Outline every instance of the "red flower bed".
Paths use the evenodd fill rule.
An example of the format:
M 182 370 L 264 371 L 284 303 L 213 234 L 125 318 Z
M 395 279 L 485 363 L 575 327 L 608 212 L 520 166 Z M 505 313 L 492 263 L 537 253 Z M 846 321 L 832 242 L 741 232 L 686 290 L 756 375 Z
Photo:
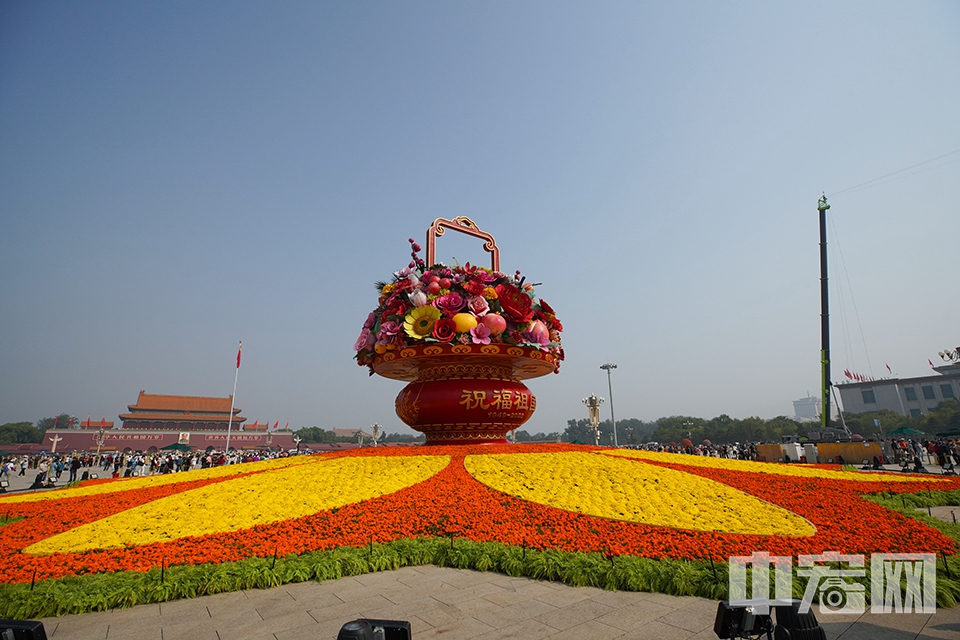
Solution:
M 324 459 L 352 455 L 404 456 L 452 454 L 451 464 L 428 480 L 384 496 L 303 517 L 235 532 L 184 538 L 168 543 L 41 556 L 21 553 L 28 545 L 50 536 L 164 496 L 237 477 L 195 481 L 101 495 L 24 503 L 0 503 L 0 514 L 27 519 L 0 527 L 0 574 L 5 582 L 16 583 L 78 574 L 124 570 L 145 571 L 161 565 L 214 563 L 348 546 L 356 547 L 404 538 L 445 535 L 542 549 L 554 548 L 566 551 L 596 551 L 612 555 L 725 560 L 729 557 L 764 550 L 780 556 L 835 550 L 850 553 L 891 552 L 955 552 L 955 543 L 932 528 L 862 499 L 861 494 L 875 492 L 911 492 L 960 489 L 960 479 L 931 483 L 864 482 L 811 479 L 633 460 L 636 465 L 655 464 L 718 481 L 791 511 L 809 520 L 818 528 L 815 536 L 803 537 L 744 535 L 677 529 L 599 518 L 530 502 L 495 491 L 475 480 L 463 466 L 466 454 L 590 451 L 595 448 L 572 445 L 526 445 L 497 447 L 383 448 L 325 454 Z M 183 513 L 185 518 L 203 518 L 203 513 Z

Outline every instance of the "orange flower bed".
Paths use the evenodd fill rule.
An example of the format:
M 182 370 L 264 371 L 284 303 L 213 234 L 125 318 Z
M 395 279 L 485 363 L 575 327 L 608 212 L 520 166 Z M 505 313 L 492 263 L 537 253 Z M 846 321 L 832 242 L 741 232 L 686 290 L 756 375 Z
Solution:
M 515 497 L 495 490 L 475 479 L 464 464 L 466 457 L 491 454 L 587 452 L 606 458 L 599 448 L 575 445 L 488 446 L 383 448 L 339 452 L 317 456 L 317 464 L 345 456 L 451 456 L 450 463 L 428 479 L 384 495 L 299 517 L 236 531 L 185 537 L 168 542 L 44 555 L 25 554 L 24 549 L 44 539 L 167 496 L 218 483 L 227 491 L 231 477 L 194 480 L 101 495 L 71 497 L 66 489 L 61 497 L 29 503 L 0 499 L 0 515 L 26 518 L 0 527 L 0 574 L 4 582 L 15 583 L 73 575 L 124 570 L 145 571 L 160 565 L 218 563 L 257 556 L 264 557 L 428 536 L 449 536 L 535 548 L 650 557 L 724 560 L 763 549 L 778 556 L 834 550 L 849 553 L 892 552 L 920 552 L 955 553 L 955 544 L 938 531 L 861 498 L 864 493 L 960 489 L 960 478 L 927 482 L 865 482 L 793 477 L 636 459 L 616 463 L 635 465 L 637 477 L 653 467 L 668 468 L 720 483 L 798 515 L 816 527 L 812 535 L 752 535 L 656 526 L 635 521 L 598 517 Z M 174 517 L 203 519 L 211 514 L 188 511 Z M 736 503 L 715 506 L 737 509 Z

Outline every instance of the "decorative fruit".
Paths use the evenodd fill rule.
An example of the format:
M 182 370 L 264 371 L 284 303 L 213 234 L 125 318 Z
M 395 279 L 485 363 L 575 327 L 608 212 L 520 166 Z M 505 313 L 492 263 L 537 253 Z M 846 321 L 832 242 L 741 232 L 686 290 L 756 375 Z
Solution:
M 501 316 L 495 313 L 488 313 L 481 318 L 480 322 L 490 329 L 492 335 L 497 336 L 503 333 L 506 329 L 507 324 L 505 319 Z
M 539 320 L 536 320 L 530 324 L 529 332 L 538 338 L 542 342 L 549 342 L 549 330 L 543 322 Z
M 471 329 L 477 326 L 478 322 L 476 317 L 470 313 L 459 313 L 454 315 L 452 319 L 456 325 L 456 331 L 459 333 L 467 332 Z

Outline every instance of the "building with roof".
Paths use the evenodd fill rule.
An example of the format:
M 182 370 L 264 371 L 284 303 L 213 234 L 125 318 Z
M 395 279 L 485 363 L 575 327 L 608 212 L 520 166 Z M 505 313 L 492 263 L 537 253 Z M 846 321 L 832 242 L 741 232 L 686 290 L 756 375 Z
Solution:
M 119 415 L 123 429 L 166 430 L 189 431 L 201 430 L 206 431 L 227 430 L 229 424 L 240 430 L 246 419 L 240 415 L 241 409 L 234 407 L 232 421 L 230 420 L 233 397 L 208 397 L 148 394 L 142 389 L 136 403 L 128 406 L 129 413 Z
M 852 413 L 874 412 L 885 409 L 905 416 L 918 417 L 935 409 L 939 403 L 945 400 L 960 398 L 960 364 L 952 364 L 933 368 L 937 375 L 906 378 L 891 378 L 858 382 L 849 382 L 836 385 L 845 412 Z
M 294 449 L 293 434 L 289 431 L 270 430 L 267 423 L 247 426 L 239 408 L 234 407 L 231 415 L 232 396 L 214 397 L 149 394 L 141 390 L 136 403 L 128 406 L 128 412 L 119 415 L 122 426 L 118 429 L 111 428 L 113 424 L 82 424 L 79 429 L 51 429 L 46 432 L 43 449 L 55 452 L 88 451 L 154 453 L 172 445 L 185 445 L 195 449 L 224 449 L 230 428 L 230 449 Z
M 335 428 L 331 430 L 335 437 L 342 438 L 351 438 L 355 439 L 358 437 L 358 433 L 362 433 L 365 440 L 372 439 L 372 434 L 357 428 Z

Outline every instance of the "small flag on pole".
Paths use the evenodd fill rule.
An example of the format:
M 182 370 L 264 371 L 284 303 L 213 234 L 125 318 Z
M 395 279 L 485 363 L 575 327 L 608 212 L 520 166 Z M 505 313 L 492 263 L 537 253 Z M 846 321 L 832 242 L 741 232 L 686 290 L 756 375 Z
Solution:
M 278 428 L 279 422 L 280 421 L 276 421 L 273 427 L 274 431 L 275 430 Z
M 238 370 L 240 368 L 241 360 L 242 344 L 242 340 L 240 342 L 237 355 L 237 362 L 236 366 Z
M 892 374 L 892 370 L 890 366 L 888 366 L 890 365 L 885 363 L 886 368 L 887 368 L 889 373 Z
M 928 359 L 928 362 L 930 366 L 932 369 L 936 367 L 935 366 L 932 362 L 932 361 Z
M 105 427 L 106 425 L 105 420 L 105 416 L 103 416 L 101 422 L 101 427 Z
M 289 425 L 289 421 L 287 421 L 285 425 L 284 429 L 287 429 Z

